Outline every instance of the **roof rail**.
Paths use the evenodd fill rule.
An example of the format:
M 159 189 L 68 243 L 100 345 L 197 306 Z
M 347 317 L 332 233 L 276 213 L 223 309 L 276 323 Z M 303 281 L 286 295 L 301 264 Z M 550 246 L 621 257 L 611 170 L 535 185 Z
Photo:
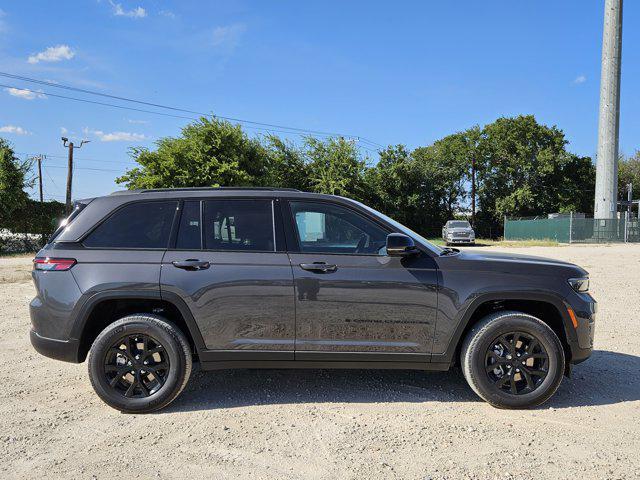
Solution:
M 300 190 L 292 188 L 261 187 L 183 187 L 179 188 L 162 188 L 152 189 L 132 190 L 131 192 L 147 193 L 179 191 L 204 191 L 227 190 L 237 190 L 276 191 L 285 191 L 300 192 Z

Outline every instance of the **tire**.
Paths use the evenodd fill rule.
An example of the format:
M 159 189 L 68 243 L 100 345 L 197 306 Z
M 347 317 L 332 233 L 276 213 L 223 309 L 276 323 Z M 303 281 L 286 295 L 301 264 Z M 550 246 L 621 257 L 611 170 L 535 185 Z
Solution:
M 89 376 L 93 387 L 98 396 L 108 405 L 124 413 L 146 413 L 158 410 L 170 404 L 181 392 L 187 384 L 192 368 L 192 356 L 188 341 L 178 327 L 161 317 L 149 314 L 133 314 L 125 317 L 107 326 L 98 336 L 91 347 L 88 363 Z
M 461 349 L 461 363 L 464 376 L 470 386 L 478 396 L 497 408 L 514 409 L 538 406 L 548 400 L 556 391 L 561 383 L 565 368 L 565 358 L 563 346 L 555 332 L 546 324 L 536 317 L 516 311 L 500 311 L 483 318 L 467 334 Z M 520 357 L 528 358 L 522 363 Z M 513 393 L 514 384 L 517 393 Z

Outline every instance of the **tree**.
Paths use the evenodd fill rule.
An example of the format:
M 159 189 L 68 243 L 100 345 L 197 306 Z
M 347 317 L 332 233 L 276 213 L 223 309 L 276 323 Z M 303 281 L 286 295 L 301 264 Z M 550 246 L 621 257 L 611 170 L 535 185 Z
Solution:
M 630 182 L 633 186 L 634 198 L 640 198 L 640 150 L 638 150 L 633 157 L 623 157 L 619 160 L 618 181 L 618 194 L 620 199 L 627 200 L 627 186 Z
M 474 127 L 465 131 L 453 134 L 436 141 L 430 146 L 416 148 L 412 154 L 414 158 L 422 164 L 426 175 L 432 179 L 433 186 L 436 190 L 440 198 L 440 208 L 443 212 L 442 217 L 445 221 L 454 217 L 456 213 L 466 209 L 464 203 L 468 197 L 467 188 L 471 178 L 472 158 L 477 155 L 477 146 L 479 134 L 479 127 Z
M 0 227 L 8 224 L 15 212 L 26 204 L 28 196 L 24 189 L 32 186 L 33 182 L 27 176 L 32 163 L 28 161 L 22 162 L 17 158 L 12 148 L 6 140 L 0 138 Z
M 592 207 L 594 167 L 589 157 L 579 157 L 566 151 L 567 142 L 563 132 L 555 126 L 551 127 L 539 124 L 532 115 L 509 118 L 501 118 L 483 128 L 479 145 L 480 159 L 478 172 L 479 184 L 478 196 L 483 220 L 489 223 L 482 226 L 497 231 L 503 216 L 529 216 L 552 212 L 575 210 L 590 212 Z
M 264 182 L 265 186 L 293 188 L 305 191 L 311 189 L 311 180 L 309 174 L 309 169 L 305 161 L 304 153 L 291 142 L 282 139 L 275 135 L 267 135 L 264 140 L 264 145 L 267 157 L 266 163 L 267 177 Z
M 310 187 L 313 192 L 347 196 L 359 200 L 364 199 L 365 195 L 364 173 L 366 169 L 366 159 L 362 157 L 353 141 L 340 137 L 322 140 L 308 136 L 304 141 L 303 152 L 310 180 Z
M 203 117 L 198 121 L 190 124 L 182 129 L 182 136 L 178 138 L 166 137 L 159 140 L 155 151 L 140 147 L 132 148 L 132 156 L 140 166 L 127 171 L 122 177 L 117 178 L 116 182 L 125 184 L 129 188 L 161 188 L 216 186 L 261 186 L 267 178 L 267 152 L 258 140 L 249 138 L 238 125 L 233 125 L 228 122 Z

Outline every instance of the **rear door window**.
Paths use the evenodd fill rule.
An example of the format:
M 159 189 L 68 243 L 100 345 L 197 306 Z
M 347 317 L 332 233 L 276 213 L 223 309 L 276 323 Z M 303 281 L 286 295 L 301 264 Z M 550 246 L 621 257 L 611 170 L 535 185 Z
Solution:
M 167 248 L 172 225 L 177 205 L 176 201 L 166 202 L 138 202 L 126 205 L 115 212 L 90 233 L 83 243 L 86 247 L 99 248 L 139 248 L 152 249 Z
M 273 208 L 271 200 L 242 200 L 209 200 L 204 202 L 204 248 L 210 250 L 255 251 L 275 251 L 275 237 L 273 217 Z

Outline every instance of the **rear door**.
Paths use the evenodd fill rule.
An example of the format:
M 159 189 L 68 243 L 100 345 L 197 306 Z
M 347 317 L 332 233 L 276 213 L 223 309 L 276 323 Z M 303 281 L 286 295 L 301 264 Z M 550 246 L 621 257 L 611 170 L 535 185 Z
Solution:
M 174 248 L 169 249 L 163 258 L 161 272 L 161 293 L 171 292 L 180 296 L 190 309 L 199 328 L 207 350 L 206 359 L 211 360 L 292 360 L 295 336 L 294 293 L 291 267 L 281 239 L 281 220 L 275 223 L 277 205 L 274 199 L 213 198 L 202 200 L 185 200 L 181 206 L 181 216 Z
M 385 250 L 386 237 L 390 230 L 361 213 L 343 205 L 325 202 L 291 200 L 288 204 L 290 254 L 296 291 L 296 360 L 385 361 L 429 361 L 435 328 L 437 301 L 437 280 L 436 267 L 431 257 L 425 254 L 410 258 L 388 257 Z

